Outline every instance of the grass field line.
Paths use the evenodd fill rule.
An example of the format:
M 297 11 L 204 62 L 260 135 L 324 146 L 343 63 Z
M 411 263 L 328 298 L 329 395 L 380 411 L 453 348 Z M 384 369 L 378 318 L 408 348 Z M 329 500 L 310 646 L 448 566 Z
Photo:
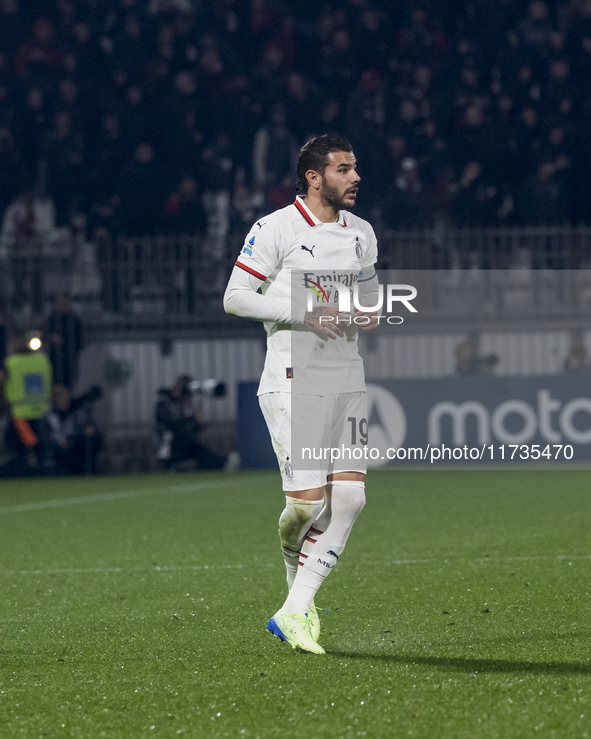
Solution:
M 21 576 L 40 575 L 79 574 L 105 574 L 118 573 L 127 574 L 131 573 L 195 571 L 252 569 L 257 570 L 276 566 L 273 562 L 266 565 L 260 565 L 254 568 L 248 564 L 206 565 L 163 566 L 141 567 L 133 567 L 127 568 L 119 567 L 97 568 L 66 568 L 46 569 L 24 570 L 0 570 L 0 576 L 12 576 L 17 575 Z
M 33 511 L 79 504 L 108 502 L 152 495 L 191 492 L 227 486 L 228 482 L 226 479 L 204 483 L 196 483 L 158 488 L 139 489 L 96 494 L 76 497 L 55 499 L 0 507 L 0 515 Z M 241 479 L 241 486 L 246 482 L 256 481 L 256 477 Z
M 210 565 L 169 565 L 145 567 L 65 568 L 22 570 L 0 570 L 0 576 L 23 576 L 83 574 L 121 574 L 196 571 L 244 570 L 257 571 L 280 566 L 280 562 L 254 565 L 244 564 Z M 398 566 L 422 564 L 452 564 L 470 562 L 510 562 L 584 560 L 591 559 L 591 555 L 543 555 L 521 556 L 437 558 L 403 559 L 364 563 L 365 567 L 386 566 Z

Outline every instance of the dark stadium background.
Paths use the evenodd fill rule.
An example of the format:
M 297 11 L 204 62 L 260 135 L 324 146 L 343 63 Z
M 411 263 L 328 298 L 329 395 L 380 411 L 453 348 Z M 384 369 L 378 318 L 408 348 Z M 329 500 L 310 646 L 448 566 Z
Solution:
M 95 412 L 105 438 L 101 468 L 111 472 L 156 467 L 153 415 L 156 392 L 182 373 L 225 380 L 229 391 L 224 399 L 203 401 L 211 444 L 224 451 L 236 444 L 236 382 L 257 380 L 261 368 L 264 338 L 260 326 L 223 315 L 221 294 L 244 234 L 259 216 L 293 201 L 294 157 L 308 137 L 333 130 L 351 138 L 363 180 L 356 213 L 370 220 L 379 236 L 381 269 L 426 269 L 436 273 L 431 313 L 425 312 L 419 328 L 405 330 L 394 348 L 388 336 L 368 345 L 371 378 L 434 377 L 465 374 L 457 347 L 469 348 L 468 373 L 480 371 L 479 357 L 496 356 L 495 374 L 551 375 L 587 369 L 590 344 L 585 319 L 591 293 L 590 238 L 591 1 L 458 0 L 309 2 L 272 0 L 65 0 L 43 3 L 0 0 L 0 352 L 23 330 L 31 337 L 43 331 L 56 291 L 68 291 L 85 330 L 77 392 L 98 384 L 105 390 Z M 466 298 L 441 303 L 439 292 Z

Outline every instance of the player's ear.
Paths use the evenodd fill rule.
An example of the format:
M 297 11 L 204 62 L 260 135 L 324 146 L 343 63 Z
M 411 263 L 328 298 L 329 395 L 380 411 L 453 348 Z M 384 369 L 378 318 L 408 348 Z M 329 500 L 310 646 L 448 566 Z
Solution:
M 309 185 L 312 189 L 317 190 L 320 188 L 321 182 L 321 177 L 319 173 L 314 170 L 308 170 L 305 175 Z

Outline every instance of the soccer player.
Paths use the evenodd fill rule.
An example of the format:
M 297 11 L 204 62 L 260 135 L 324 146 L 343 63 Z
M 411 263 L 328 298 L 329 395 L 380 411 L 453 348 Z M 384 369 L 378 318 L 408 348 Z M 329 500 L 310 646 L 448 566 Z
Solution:
M 269 621 L 266 629 L 301 651 L 323 654 L 325 650 L 318 643 L 320 624 L 313 597 L 340 557 L 353 525 L 365 502 L 366 455 L 352 454 L 368 443 L 364 367 L 357 348 L 357 328 L 374 328 L 378 322 L 376 315 L 361 311 L 362 306 L 374 306 L 378 288 L 375 264 L 377 257 L 377 241 L 371 225 L 347 211 L 355 205 L 360 179 L 350 142 L 337 135 L 322 135 L 308 141 L 301 149 L 297 166 L 298 194 L 294 203 L 258 220 L 249 231 L 223 297 L 226 312 L 264 322 L 268 338 L 265 365 L 257 393 L 281 471 L 286 504 L 279 520 L 280 544 L 287 572 L 289 592 L 285 603 Z M 301 444 L 308 446 L 343 450 L 342 459 L 333 461 L 332 456 L 317 462 L 307 462 Z M 352 295 L 354 287 L 360 295 L 355 312 L 339 313 L 338 290 L 347 290 Z

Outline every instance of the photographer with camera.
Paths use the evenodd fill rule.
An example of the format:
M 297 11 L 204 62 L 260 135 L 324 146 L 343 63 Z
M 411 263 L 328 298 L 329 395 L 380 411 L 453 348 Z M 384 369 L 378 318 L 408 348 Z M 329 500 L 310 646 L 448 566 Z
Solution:
M 41 421 L 40 435 L 43 465 L 48 474 L 94 474 L 97 470 L 97 456 L 102 444 L 102 437 L 94 421 L 93 414 L 94 403 L 102 396 L 102 389 L 96 385 L 83 395 L 73 398 L 70 391 L 65 385 L 57 384 L 52 387 L 52 406 Z
M 215 380 L 195 381 L 190 375 L 180 375 L 170 389 L 163 388 L 159 392 L 155 411 L 156 421 L 160 442 L 157 454 L 158 459 L 162 461 L 167 469 L 174 470 L 178 463 L 188 460 L 193 460 L 197 469 L 224 469 L 231 472 L 239 468 L 239 455 L 235 452 L 231 452 L 226 456 L 221 456 L 199 442 L 199 436 L 204 427 L 202 415 L 195 399 L 200 396 L 213 397 L 222 397 L 225 393 L 225 385 Z

